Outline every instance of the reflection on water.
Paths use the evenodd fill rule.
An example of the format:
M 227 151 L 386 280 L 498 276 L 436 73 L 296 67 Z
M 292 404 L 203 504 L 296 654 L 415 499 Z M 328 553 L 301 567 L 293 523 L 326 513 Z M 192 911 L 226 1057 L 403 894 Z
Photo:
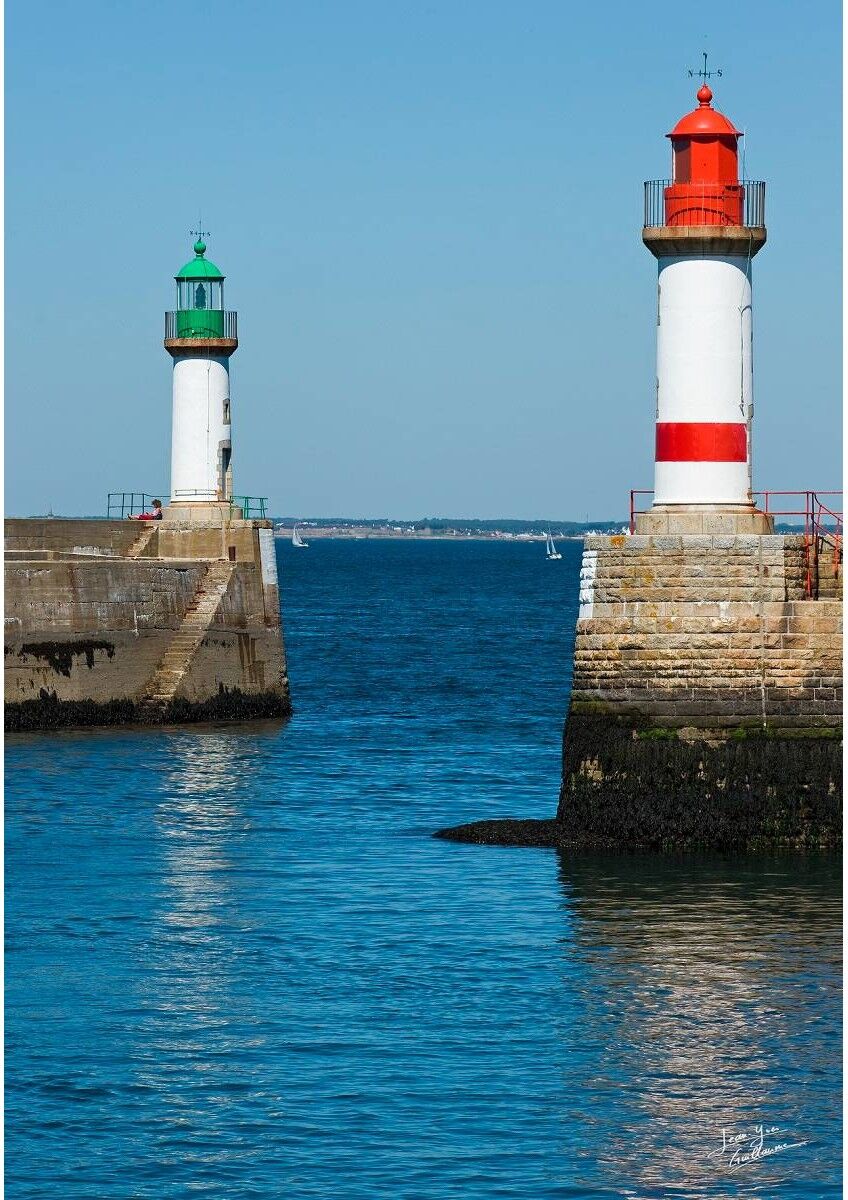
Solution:
M 808 1145 L 744 1168 L 766 1192 L 798 1177 L 827 1179 L 827 1165 L 840 1137 L 840 1107 L 834 1051 L 840 1037 L 840 864 L 829 859 L 667 860 L 659 857 L 588 859 L 561 857 L 560 881 L 575 940 L 562 944 L 564 984 L 583 1011 L 584 1021 L 561 1028 L 568 1089 L 580 1095 L 583 1121 L 596 1114 L 609 1130 L 598 1155 L 608 1179 L 617 1179 L 623 1194 L 643 1195 L 645 1189 L 676 1185 L 709 1196 L 718 1181 L 738 1178 L 728 1167 L 730 1154 L 721 1155 L 722 1131 L 752 1131 L 760 1124 L 781 1128 L 770 1143 L 808 1141 Z M 598 1151 L 589 1142 L 569 1146 L 569 1153 L 585 1159 Z M 591 1026 L 595 1050 L 587 1055 L 581 1034 Z M 830 1075 L 835 1089 L 823 1097 L 821 1083 Z M 571 1071 L 574 1063 L 584 1064 L 577 1079 Z
M 481 816 L 548 815 L 554 810 L 581 547 L 569 542 L 555 573 L 533 545 L 317 544 L 305 557 L 283 547 L 282 571 L 295 715 L 288 725 L 111 731 L 9 739 L 7 746 L 6 875 L 7 1196 L 95 1200 L 327 1200 L 727 1197 L 810 1200 L 839 1195 L 839 873 L 828 859 L 558 858 L 554 852 L 468 846 L 434 840 L 431 831 Z M 711 1156 L 723 1125 L 777 1123 L 810 1145 L 734 1172 Z
M 239 730 L 173 735 L 153 815 L 156 831 L 155 845 L 160 858 L 159 881 L 151 913 L 151 937 L 149 968 L 135 999 L 145 1015 L 136 1042 L 135 1066 L 138 1083 L 150 1091 L 161 1116 L 160 1159 L 155 1174 L 169 1168 L 214 1185 L 250 1159 L 250 1143 L 245 1140 L 241 1156 L 232 1145 L 223 1150 L 218 1134 L 222 1124 L 240 1121 L 240 1106 L 252 1091 L 251 1062 L 260 1062 L 267 1039 L 261 1009 L 239 984 L 239 949 L 253 931 L 240 896 L 250 877 L 238 870 L 238 848 L 250 840 L 251 824 L 239 796 L 244 741 Z
M 225 734 L 208 734 L 201 738 L 173 737 L 168 766 L 163 779 L 163 797 L 155 807 L 155 821 L 160 831 L 163 860 L 163 897 L 168 905 L 162 917 L 166 924 L 187 928 L 206 929 L 224 921 L 231 900 L 228 876 L 232 869 L 232 863 L 221 854 L 219 847 L 235 836 L 246 833 L 237 800 L 232 800 L 238 785 L 236 758 L 233 738 Z

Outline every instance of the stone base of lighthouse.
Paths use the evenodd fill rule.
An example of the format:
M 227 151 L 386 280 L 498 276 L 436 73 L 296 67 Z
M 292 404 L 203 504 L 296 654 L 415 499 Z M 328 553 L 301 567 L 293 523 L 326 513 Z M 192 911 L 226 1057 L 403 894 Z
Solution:
M 208 526 L 219 528 L 228 525 L 233 519 L 242 519 L 243 514 L 242 510 L 234 506 L 230 500 L 223 501 L 173 502 L 163 510 L 163 520 L 171 525 Z
M 837 844 L 841 837 L 842 619 L 841 564 L 823 555 L 808 599 L 806 547 L 801 536 L 732 534 L 587 538 L 583 558 L 580 618 L 577 623 L 572 698 L 564 732 L 563 781 L 557 820 L 559 840 L 568 843 L 614 846 L 737 847 Z
M 757 509 L 753 505 L 736 507 L 724 505 L 655 505 L 648 511 L 636 514 L 634 533 L 641 535 L 723 535 L 750 534 L 761 535 L 774 533 L 774 521 L 772 516 Z

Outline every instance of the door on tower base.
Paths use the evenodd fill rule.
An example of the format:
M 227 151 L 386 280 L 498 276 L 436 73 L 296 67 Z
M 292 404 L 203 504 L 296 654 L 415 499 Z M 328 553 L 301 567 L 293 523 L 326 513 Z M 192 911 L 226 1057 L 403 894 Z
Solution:
M 230 443 L 221 443 L 219 458 L 219 477 L 218 488 L 221 499 L 228 500 L 232 498 L 232 470 L 231 463 L 232 451 Z

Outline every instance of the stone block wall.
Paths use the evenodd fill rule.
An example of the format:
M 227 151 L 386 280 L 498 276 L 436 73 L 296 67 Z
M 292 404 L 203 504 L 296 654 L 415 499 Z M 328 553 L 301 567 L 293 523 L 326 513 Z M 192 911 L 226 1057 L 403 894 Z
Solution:
M 187 537 L 160 524 L 154 537 L 161 549 L 190 551 L 188 559 L 118 557 L 113 551 L 130 549 L 146 527 L 134 522 L 7 522 L 7 532 L 17 549 L 5 564 L 5 695 L 7 728 L 36 728 L 67 724 L 98 724 L 132 720 L 187 719 L 214 716 L 284 715 L 290 708 L 272 533 L 267 523 L 237 522 L 225 531 L 226 543 L 237 550 L 225 588 L 199 644 L 190 646 L 187 668 L 168 711 L 149 705 L 146 688 L 203 592 L 208 567 L 221 559 L 221 530 L 192 529 Z
M 5 551 L 15 553 L 37 551 L 45 552 L 53 556 L 84 556 L 99 557 L 126 556 L 148 527 L 148 523 L 125 519 L 10 518 L 5 521 Z
M 260 527 L 270 527 L 270 522 L 261 522 L 234 520 L 205 526 L 189 525 L 175 525 L 165 521 L 158 525 L 157 555 L 162 558 L 189 559 L 232 559 L 239 562 L 259 562 L 258 537 Z
M 579 838 L 604 825 L 606 839 L 614 841 L 627 829 L 630 841 L 650 825 L 653 838 L 687 827 L 683 816 L 695 805 L 717 829 L 734 805 L 743 805 L 733 822 L 751 840 L 760 835 L 748 821 L 787 786 L 792 796 L 780 801 L 780 821 L 769 808 L 771 825 L 783 831 L 777 840 L 804 840 L 802 812 L 813 788 L 827 809 L 828 838 L 835 827 L 835 799 L 841 784 L 840 738 L 842 721 L 842 600 L 805 598 L 806 557 L 803 537 L 774 535 L 644 536 L 588 537 L 584 549 L 571 704 L 565 730 L 563 786 L 559 813 Z M 654 821 L 659 807 L 671 803 L 674 816 Z M 645 804 L 636 819 L 636 796 Z
M 805 600 L 805 557 L 802 536 L 655 537 L 588 538 L 584 554 L 583 585 L 574 656 L 573 705 L 613 708 L 619 713 L 630 712 L 670 726 L 733 726 L 741 720 L 776 726 L 842 725 L 842 606 L 839 600 Z

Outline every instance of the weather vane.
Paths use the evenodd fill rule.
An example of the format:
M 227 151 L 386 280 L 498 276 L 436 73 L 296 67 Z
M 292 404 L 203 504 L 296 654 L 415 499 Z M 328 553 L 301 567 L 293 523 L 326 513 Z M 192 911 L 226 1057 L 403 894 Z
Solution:
M 199 218 L 198 223 L 198 230 L 190 230 L 190 235 L 202 240 L 209 236 L 210 236 L 210 231 L 204 231 L 202 227 L 202 218 Z
M 703 78 L 705 84 L 709 78 L 714 75 L 722 77 L 722 69 L 716 69 L 711 72 L 707 71 L 707 51 L 703 51 L 703 57 L 704 61 L 702 69 L 697 71 L 690 69 L 688 72 L 689 77 L 696 77 Z

